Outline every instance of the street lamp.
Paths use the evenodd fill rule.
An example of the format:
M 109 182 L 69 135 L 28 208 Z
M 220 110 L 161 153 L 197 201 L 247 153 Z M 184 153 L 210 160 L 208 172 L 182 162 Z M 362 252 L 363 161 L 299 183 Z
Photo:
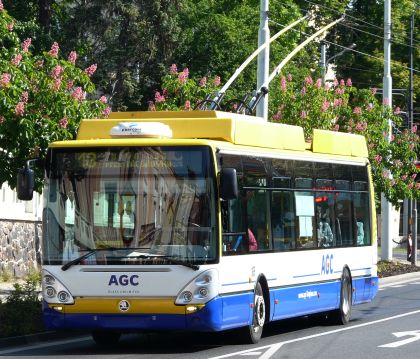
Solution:
M 357 44 L 353 43 L 352 44 L 345 48 L 341 51 L 335 55 L 327 59 L 326 58 L 326 45 L 324 44 L 321 45 L 321 61 L 320 59 L 321 75 L 322 83 L 324 84 L 325 82 L 326 72 L 328 68 L 329 63 L 334 59 L 340 56 L 347 51 L 348 51 L 352 49 L 357 46 L 355 45 Z

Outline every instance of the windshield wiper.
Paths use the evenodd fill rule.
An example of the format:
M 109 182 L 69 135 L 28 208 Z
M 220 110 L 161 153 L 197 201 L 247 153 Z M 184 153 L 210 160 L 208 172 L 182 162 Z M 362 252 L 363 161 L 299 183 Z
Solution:
M 170 263 L 170 264 L 181 265 L 190 268 L 194 270 L 199 270 L 200 267 L 198 265 L 190 263 L 185 261 L 179 260 L 170 256 L 164 255 L 160 255 L 146 254 L 148 255 L 142 254 L 138 254 L 140 255 L 133 256 L 130 258 L 140 258 L 149 259 L 154 258 L 163 259 Z
M 92 255 L 98 251 L 98 249 L 88 249 L 88 252 L 83 255 L 72 260 L 68 262 L 61 267 L 62 270 L 65 271 L 71 267 L 72 266 L 79 263 L 84 259 Z

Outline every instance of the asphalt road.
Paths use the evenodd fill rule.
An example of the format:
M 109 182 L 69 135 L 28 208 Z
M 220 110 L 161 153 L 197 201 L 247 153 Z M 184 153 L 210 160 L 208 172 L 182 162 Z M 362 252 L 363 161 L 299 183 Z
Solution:
M 354 359 L 367 358 L 380 359 L 393 358 L 416 359 L 420 358 L 420 274 L 416 273 L 383 280 L 378 294 L 372 303 L 353 307 L 351 322 L 346 326 L 332 326 L 325 322 L 306 317 L 297 319 L 280 321 L 268 326 L 260 343 L 256 345 L 240 345 L 235 333 L 202 334 L 172 333 L 132 334 L 123 336 L 119 344 L 113 347 L 98 347 L 89 336 L 72 337 L 44 342 L 22 343 L 18 345 L 0 348 L 0 358 L 78 358 L 82 357 L 114 359 L 149 358 L 258 358 L 262 359 L 277 358 L 349 358 Z

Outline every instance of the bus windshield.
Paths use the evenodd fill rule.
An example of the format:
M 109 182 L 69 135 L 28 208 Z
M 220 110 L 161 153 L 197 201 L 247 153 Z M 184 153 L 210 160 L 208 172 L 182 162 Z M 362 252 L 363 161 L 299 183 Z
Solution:
M 203 146 L 163 146 L 159 147 L 106 147 L 83 149 L 51 149 L 48 157 L 45 206 L 43 217 L 43 264 L 58 265 L 69 263 L 91 265 L 118 264 L 183 264 L 193 265 L 216 262 L 217 256 L 215 181 L 214 167 L 210 148 Z

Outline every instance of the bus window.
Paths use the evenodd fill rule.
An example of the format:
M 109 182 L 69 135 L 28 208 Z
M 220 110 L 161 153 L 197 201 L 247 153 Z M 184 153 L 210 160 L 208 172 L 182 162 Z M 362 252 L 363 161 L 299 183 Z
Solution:
M 295 247 L 295 214 L 293 193 L 290 191 L 273 191 L 271 197 L 272 202 L 271 211 L 271 217 L 273 240 L 274 249 L 282 251 L 291 249 Z
M 248 228 L 252 233 L 248 233 L 249 239 L 249 250 L 268 250 L 272 248 L 270 232 L 270 220 L 268 217 L 268 208 L 269 202 L 267 199 L 268 194 L 266 190 L 247 190 L 245 195 L 247 212 L 247 220 Z M 252 236 L 254 236 L 256 240 L 256 246 L 252 241 Z
M 368 182 L 356 181 L 353 184 L 355 193 L 353 193 L 353 198 L 354 212 L 356 224 L 356 242 L 357 246 L 369 245 L 371 243 L 370 238 L 369 213 L 369 203 Z
M 335 212 L 335 223 L 337 236 L 337 240 L 336 242 L 338 247 L 352 246 L 353 244 L 352 205 L 352 197 L 350 192 L 348 192 L 350 189 L 350 181 L 341 180 L 337 180 L 336 183 L 337 193 L 336 191 Z
M 335 236 L 334 215 L 334 192 L 333 181 L 324 179 L 316 179 L 316 187 L 317 191 L 315 195 L 316 217 L 316 221 L 318 244 L 319 247 L 331 247 L 335 246 L 336 234 Z
M 314 218 L 315 214 L 314 207 L 315 200 L 314 199 L 314 193 L 312 192 L 312 178 L 295 178 L 295 189 L 310 189 L 311 191 L 296 191 L 295 194 L 296 211 L 295 211 L 298 224 L 298 230 L 297 247 L 306 248 L 317 247 L 316 238 L 314 231 L 315 225 Z

